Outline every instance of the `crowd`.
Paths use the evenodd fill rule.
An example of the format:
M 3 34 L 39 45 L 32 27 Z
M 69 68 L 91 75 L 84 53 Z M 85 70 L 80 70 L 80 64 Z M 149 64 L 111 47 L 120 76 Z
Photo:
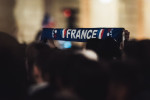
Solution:
M 150 44 L 150 40 L 139 40 L 141 41 L 133 40 L 128 40 L 130 32 L 126 31 L 125 42 L 124 47 L 121 47 L 114 39 L 110 38 L 106 38 L 105 40 L 94 39 L 88 40 L 85 47 L 73 47 L 69 49 L 60 50 L 54 46 L 49 46 L 48 44 L 38 41 L 36 41 L 28 45 L 23 44 L 19 44 L 17 40 L 3 32 L 0 32 L 0 100 L 150 100 Z

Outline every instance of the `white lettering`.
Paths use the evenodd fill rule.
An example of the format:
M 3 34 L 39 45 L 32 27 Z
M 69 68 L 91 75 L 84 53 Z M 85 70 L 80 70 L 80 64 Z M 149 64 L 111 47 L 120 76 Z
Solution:
M 96 34 L 98 30 L 94 30 L 92 36 L 92 38 L 96 38 Z
M 81 39 L 86 39 L 87 30 L 82 30 Z
M 92 30 L 89 30 L 87 34 L 87 39 L 90 39 L 91 37 L 90 33 L 92 33 Z
M 71 32 L 71 38 L 76 39 L 75 35 L 76 31 L 76 29 L 73 29 Z
M 77 38 L 80 39 L 80 36 L 81 30 L 79 30 L 77 31 L 76 40 Z

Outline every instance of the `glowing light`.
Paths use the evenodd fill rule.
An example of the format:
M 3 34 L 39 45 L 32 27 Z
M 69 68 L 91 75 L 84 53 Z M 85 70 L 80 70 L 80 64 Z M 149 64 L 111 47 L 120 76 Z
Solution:
M 70 41 L 66 41 L 58 40 L 57 43 L 57 47 L 61 49 L 71 48 L 72 47 L 72 43 Z
M 65 9 L 64 12 L 63 12 L 65 17 L 69 18 L 71 15 L 72 14 L 70 9 Z
M 102 3 L 106 3 L 105 4 L 112 2 L 112 0 L 98 0 Z

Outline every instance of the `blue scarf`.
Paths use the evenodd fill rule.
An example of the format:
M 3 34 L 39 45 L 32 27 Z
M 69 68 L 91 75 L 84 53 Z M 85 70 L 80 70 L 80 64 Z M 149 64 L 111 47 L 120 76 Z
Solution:
M 108 37 L 112 37 L 114 39 L 118 42 L 120 43 L 122 40 L 122 36 L 124 35 L 122 35 L 124 28 L 84 28 L 68 29 L 62 29 L 48 28 L 44 28 L 42 32 L 41 40 L 45 40 L 49 39 L 58 40 L 73 41 L 80 42 L 85 42 L 89 39 L 93 39 L 95 38 L 100 39 L 104 39 Z

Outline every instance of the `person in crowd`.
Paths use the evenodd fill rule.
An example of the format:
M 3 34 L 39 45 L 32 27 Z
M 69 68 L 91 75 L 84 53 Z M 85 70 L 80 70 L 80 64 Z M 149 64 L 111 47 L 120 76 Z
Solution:
M 107 74 L 106 76 L 103 70 L 97 62 L 92 60 L 88 59 L 82 55 L 78 54 L 80 55 L 74 55 L 70 56 L 70 57 L 68 61 L 69 62 L 63 73 L 66 73 L 60 76 L 62 76 L 61 80 L 62 79 L 63 86 L 68 89 L 70 89 L 70 91 L 74 91 L 81 99 L 86 100 L 93 100 L 98 99 L 105 100 L 106 98 L 108 80 L 107 79 Z
M 65 66 L 63 66 L 65 62 L 66 58 L 65 60 L 66 56 L 70 53 L 63 52 L 60 50 L 56 50 L 51 54 L 51 58 L 49 55 L 49 57 L 45 57 L 43 56 L 42 58 L 42 55 L 40 55 L 38 59 L 35 61 L 35 65 L 42 67 L 47 67 L 45 71 L 50 73 L 48 75 L 47 79 L 48 78 L 49 78 L 49 82 L 48 86 L 45 87 L 35 91 L 35 93 L 29 96 L 29 100 L 54 100 L 54 96 L 55 92 L 59 91 L 61 88 L 62 87 L 58 84 L 60 83 L 56 84 L 59 79 L 57 79 L 59 70 L 61 70 L 61 66 L 62 68 Z M 43 60 L 43 57 L 45 58 Z
M 41 41 L 42 31 L 39 31 L 36 36 L 34 42 L 39 42 L 37 43 L 42 42 L 45 43 L 51 47 L 49 48 L 57 48 L 57 46 L 55 44 L 55 40 L 50 39 L 52 40 L 43 40 Z
M 107 100 L 133 100 L 133 99 L 136 95 L 137 94 L 138 94 L 141 89 L 142 77 L 142 75 L 140 71 L 140 67 L 138 63 L 134 61 L 130 61 L 132 60 L 128 61 L 118 61 L 110 63 L 110 68 L 109 72 L 110 78 L 109 85 L 108 90 L 109 88 L 108 96 Z
M 129 33 L 126 29 L 125 32 L 125 41 L 124 48 L 120 49 L 120 45 L 113 39 L 109 37 L 103 40 L 96 39 L 92 39 L 87 42 L 86 49 L 81 48 L 77 47 L 73 47 L 69 49 L 60 50 L 56 48 L 53 48 L 47 44 L 42 42 L 34 42 L 28 45 L 29 46 L 19 44 L 17 40 L 5 33 L 0 32 L 0 68 L 1 66 L 0 75 L 0 94 L 0 100 L 149 100 L 150 98 L 150 72 L 150 62 L 150 40 L 139 40 L 141 41 L 133 40 L 129 41 Z M 24 58 L 26 54 L 26 59 Z
M 2 32 L 0 32 L 0 80 L 1 78 L 0 85 L 0 100 L 24 100 L 26 99 L 27 79 L 27 75 L 25 67 L 24 58 L 22 48 L 15 38 L 14 38 L 10 36 L 6 33 Z
M 97 61 L 98 61 L 97 56 L 90 57 L 80 51 L 75 51 L 71 49 L 66 49 L 68 50 L 61 50 L 55 51 L 52 55 L 50 62 L 50 66 L 54 66 L 49 71 L 51 77 L 50 78 L 50 86 L 37 92 L 37 93 L 31 96 L 30 100 L 50 100 L 48 99 L 55 100 L 84 100 L 99 99 L 97 98 L 104 100 L 106 99 L 107 91 L 107 85 L 108 81 L 107 76 Z M 96 55 L 97 54 L 91 53 L 93 51 L 85 51 L 88 52 L 88 53 Z
M 117 44 L 119 43 L 114 39 L 110 37 L 107 38 L 103 40 L 97 39 L 92 39 L 88 40 L 88 41 L 86 45 L 86 49 L 89 49 L 94 51 L 98 54 L 99 58 L 99 59 L 104 60 L 116 60 L 116 59 L 120 60 L 122 56 L 122 50 L 119 48 L 122 48 L 122 45 L 121 44 Z M 130 32 L 128 30 L 124 30 L 125 36 L 124 34 L 125 39 L 124 43 L 126 44 L 126 43 L 129 39 Z
M 150 57 L 150 40 L 139 40 L 141 41 L 131 40 L 133 41 L 129 41 L 124 49 L 124 51 L 126 55 L 126 59 L 133 59 L 137 61 L 135 62 L 138 62 L 140 66 L 140 71 L 142 74 L 142 89 L 140 93 L 138 94 L 137 95 L 136 99 L 139 100 L 146 100 L 150 99 L 149 95 L 150 91 L 150 81 L 149 79 L 150 75 L 149 71 L 150 71 L 149 65 L 150 66 L 149 62 L 150 60 L 149 61 Z
M 117 42 L 112 38 L 107 38 L 103 40 L 96 39 L 92 39 L 87 42 L 86 48 L 89 49 L 93 50 L 94 51 L 98 54 L 99 58 L 99 59 L 106 60 L 121 59 L 121 51 L 119 46 Z
M 31 94 L 35 92 L 36 90 L 46 87 L 48 84 L 48 75 L 49 77 L 47 70 L 50 67 L 48 63 L 49 63 L 48 61 L 50 57 L 50 56 L 53 51 L 49 46 L 43 43 L 38 43 L 34 42 L 36 43 L 32 43 L 27 47 L 26 54 L 26 61 L 28 73 L 28 78 L 31 85 L 32 85 L 30 89 L 29 90 L 29 94 Z

